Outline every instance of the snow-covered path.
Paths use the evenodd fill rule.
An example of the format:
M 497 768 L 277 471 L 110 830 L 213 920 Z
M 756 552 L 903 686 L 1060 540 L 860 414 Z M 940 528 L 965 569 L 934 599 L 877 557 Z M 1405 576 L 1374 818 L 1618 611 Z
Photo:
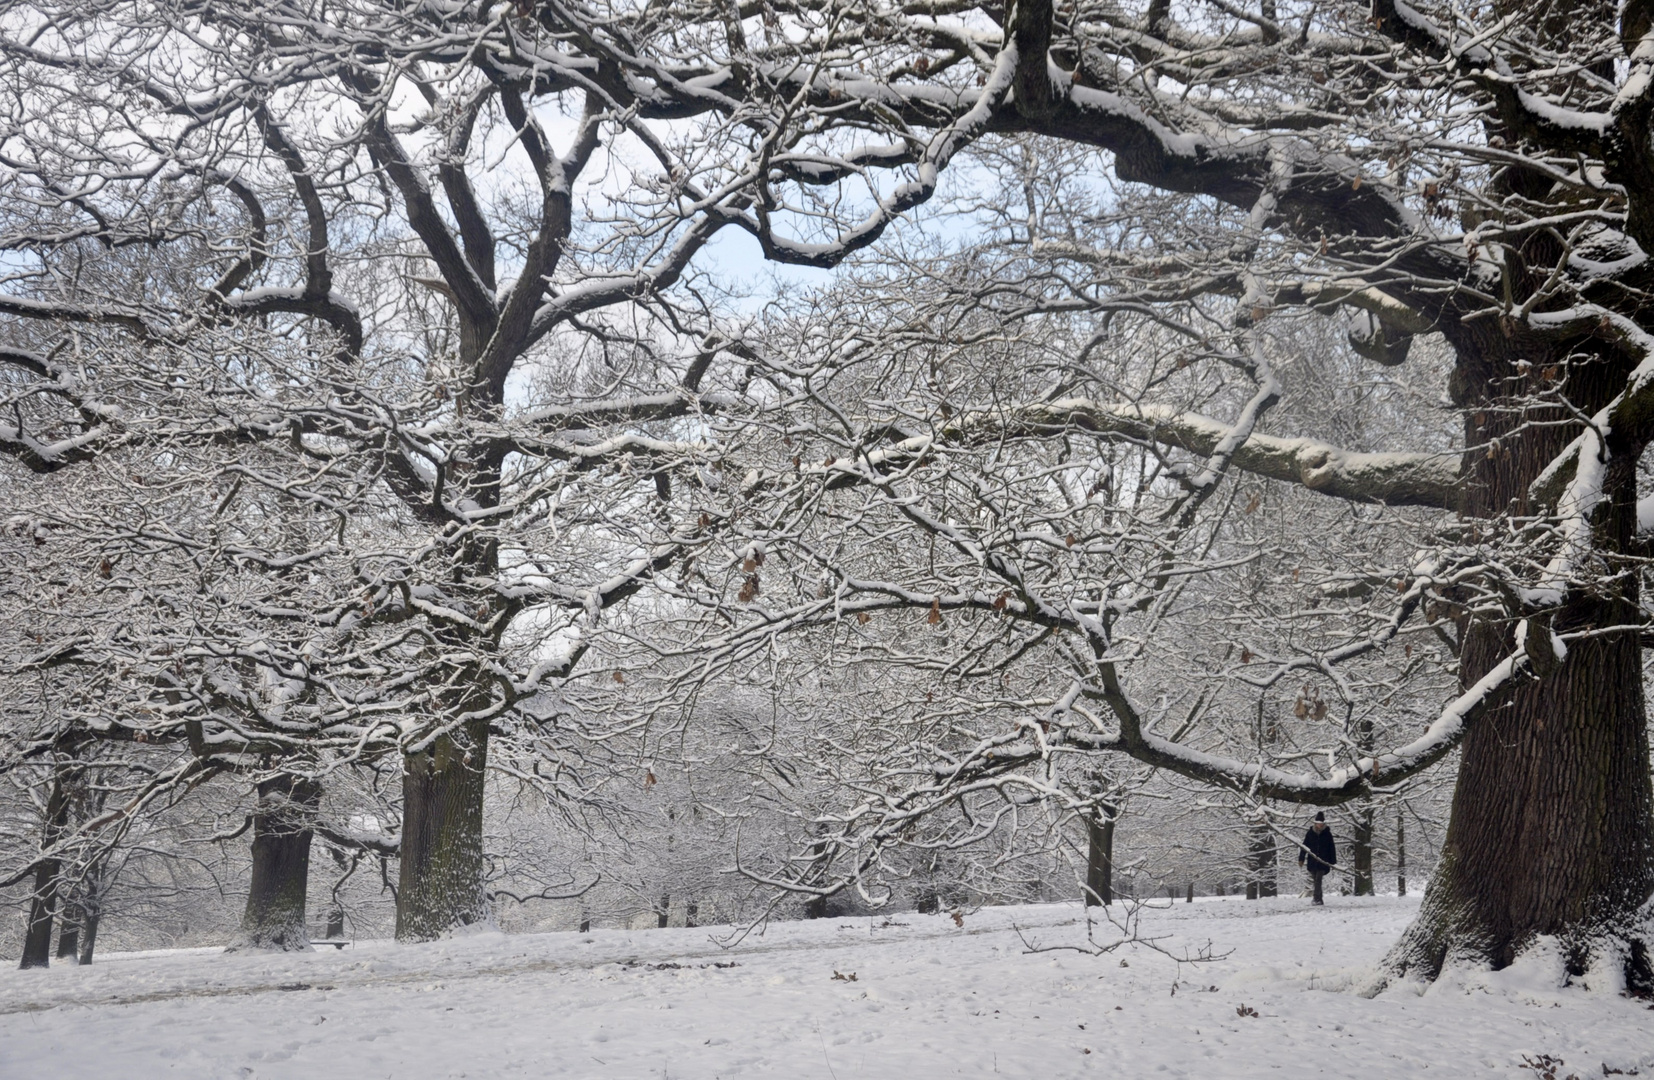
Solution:
M 1606 1068 L 1654 1074 L 1654 1015 L 1646 1004 L 1607 993 L 1558 988 L 1538 969 L 1445 980 L 1422 997 L 1405 988 L 1368 1001 L 1342 990 L 1394 940 L 1416 907 L 1411 900 L 1334 898 L 1321 910 L 1294 899 L 1252 902 L 1231 898 L 1144 912 L 1143 930 L 1178 949 L 1212 943 L 1227 959 L 1183 967 L 1141 946 L 1098 958 L 1071 952 L 1027 953 L 1024 940 L 1050 946 L 1084 941 L 1080 909 L 1073 904 L 987 909 L 963 920 L 911 914 L 774 925 L 725 951 L 703 929 L 474 936 L 417 948 L 370 941 L 340 952 L 237 957 L 203 950 L 109 957 L 89 968 L 0 973 L 0 1078 L 258 1078 L 737 1077 L 922 1080 L 945 1076 L 1274 1077 L 1532 1076 L 1521 1059 L 1547 1054 L 1567 1062 L 1556 1076 L 1600 1077 Z

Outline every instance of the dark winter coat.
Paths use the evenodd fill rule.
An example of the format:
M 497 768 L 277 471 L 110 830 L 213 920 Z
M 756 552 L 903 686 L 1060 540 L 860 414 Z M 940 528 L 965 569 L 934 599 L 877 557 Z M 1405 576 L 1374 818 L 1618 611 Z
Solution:
M 1336 846 L 1329 826 L 1318 833 L 1312 826 L 1307 832 L 1298 856 L 1299 865 L 1307 864 L 1311 874 L 1326 874 L 1337 861 Z

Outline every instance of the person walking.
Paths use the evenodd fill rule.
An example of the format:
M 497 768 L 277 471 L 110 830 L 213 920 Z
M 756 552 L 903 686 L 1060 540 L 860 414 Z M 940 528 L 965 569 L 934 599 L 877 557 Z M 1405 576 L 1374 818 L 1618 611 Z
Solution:
M 1326 824 L 1324 812 L 1317 812 L 1313 823 L 1300 846 L 1298 861 L 1301 866 L 1306 866 L 1313 879 L 1313 905 L 1323 905 L 1323 878 L 1337 862 L 1336 846 L 1330 830 Z

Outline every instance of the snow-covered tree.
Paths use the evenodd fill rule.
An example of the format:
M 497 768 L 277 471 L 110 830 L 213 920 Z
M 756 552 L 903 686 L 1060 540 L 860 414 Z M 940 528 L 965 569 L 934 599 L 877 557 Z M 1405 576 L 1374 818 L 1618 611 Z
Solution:
M 855 3 L 756 8 L 692 43 L 705 50 L 680 68 L 752 103 L 747 122 L 765 163 L 743 222 L 772 258 L 827 267 L 876 242 L 898 218 L 933 198 L 969 148 L 998 134 L 1031 134 L 1098 151 L 1084 168 L 1123 189 L 1105 246 L 1026 224 L 1028 245 L 1052 266 L 1053 288 L 1093 294 L 1097 307 L 1139 312 L 1191 343 L 1188 370 L 1228 368 L 1236 383 L 1222 415 L 1198 413 L 1172 377 L 1132 395 L 1076 393 L 1055 370 L 1038 398 L 939 400 L 934 413 L 843 423 L 817 466 L 876 489 L 963 440 L 982 452 L 1007 429 L 1154 448 L 1184 488 L 1168 519 L 1196 528 L 1231 474 L 1265 477 L 1359 505 L 1423 507 L 1450 515 L 1392 591 L 1393 632 L 1357 634 L 1277 665 L 1331 668 L 1388 647 L 1408 625 L 1450 624 L 1459 684 L 1428 727 L 1319 773 L 1200 752 L 1169 737 L 1123 674 L 1105 599 L 1040 615 L 1094 657 L 1072 700 L 1098 695 L 1106 720 L 1090 737 L 1164 768 L 1275 799 L 1332 804 L 1400 781 L 1459 749 L 1459 775 L 1446 852 L 1417 922 L 1386 963 L 1389 973 L 1431 978 L 1450 957 L 1504 965 L 1539 935 L 1561 938 L 1569 969 L 1651 984 L 1647 899 L 1654 893 L 1654 826 L 1642 674 L 1640 463 L 1652 429 L 1651 333 L 1642 298 L 1650 245 L 1654 26 L 1648 5 L 1399 3 L 1118 4 L 1014 0 L 1003 8 Z M 1284 387 L 1264 339 L 1292 311 L 1342 312 L 1358 352 L 1379 368 L 1401 368 L 1444 348 L 1455 439 L 1447 448 L 1433 429 L 1363 452 L 1271 424 Z M 1039 603 L 967 528 L 940 517 L 925 527 L 1005 583 L 990 592 L 962 576 L 945 593 L 894 593 L 890 602 L 988 614 L 997 600 Z M 1191 307 L 1208 312 L 1204 325 L 1179 322 Z M 1068 546 L 1059 532 L 1025 543 Z
M 0 448 L 37 475 L 41 525 L 101 592 L 130 601 L 141 616 L 42 644 L 122 679 L 133 707 L 105 711 L 115 736 L 187 746 L 177 783 L 227 769 L 259 786 L 273 877 L 253 872 L 274 898 L 303 867 L 319 778 L 388 755 L 402 761 L 399 934 L 418 940 L 485 917 L 483 802 L 491 736 L 557 743 L 516 705 L 566 675 L 584 651 L 579 632 L 688 544 L 722 496 L 689 506 L 720 483 L 699 440 L 673 424 L 716 394 L 727 343 L 712 327 L 712 298 L 673 289 L 742 194 L 685 195 L 697 145 L 659 124 L 684 110 L 647 101 L 599 58 L 505 5 L 414 12 L 397 3 L 229 6 L 164 3 L 5 4 L 0 76 L 14 104 L 0 164 L 0 241 L 9 253 L 1 307 L 7 404 Z
M 249 7 L 156 3 L 10 5 L 2 73 L 18 112 L 6 140 L 7 364 L 17 401 L 0 446 L 46 474 L 144 437 L 290 445 L 324 487 L 343 472 L 360 492 L 391 493 L 372 529 L 421 540 L 372 559 L 346 524 L 336 561 L 361 589 L 318 609 L 357 637 L 418 626 L 425 684 L 416 700 L 350 692 L 341 723 L 385 736 L 405 758 L 404 936 L 423 937 L 480 916 L 480 778 L 491 724 L 578 656 L 516 670 L 500 658 L 507 628 L 532 606 L 555 608 L 547 644 L 742 516 L 738 541 L 677 590 L 743 626 L 710 642 L 728 655 L 778 628 L 904 612 L 941 643 L 893 633 L 878 646 L 908 665 L 1000 675 L 997 694 L 950 706 L 1013 756 L 1083 744 L 1261 800 L 1332 805 L 1392 787 L 1461 751 L 1447 856 L 1389 972 L 1431 978 L 1451 956 L 1504 965 L 1539 934 L 1561 937 L 1572 969 L 1598 964 L 1648 984 L 1654 831 L 1642 673 L 1640 462 L 1654 423 L 1650 325 L 1641 300 L 1651 233 L 1654 19 L 1647 5 L 1322 2 L 889 4 L 878 1 L 652 5 L 293 3 Z M 1001 136 L 1042 138 L 1020 218 L 1000 199 L 996 243 L 942 311 L 964 322 L 794 336 L 796 351 L 762 353 L 718 335 L 683 274 L 716 232 L 743 231 L 773 260 L 831 267 L 895 235 L 890 226 L 943 191 L 978 185 Z M 1235 588 L 1260 560 L 1231 522 L 1275 496 L 1264 480 L 1357 507 L 1334 547 L 1345 575 L 1278 574 L 1262 584 L 1311 645 L 1237 642 L 1209 689 L 1186 667 L 1163 702 L 1130 664 L 1204 581 Z M 1291 398 L 1284 327 L 1347 319 L 1351 346 L 1403 396 L 1441 370 L 1449 412 L 1345 443 Z M 1421 735 L 1338 716 L 1317 682 L 1385 681 L 1423 640 L 1458 683 Z M 1331 759 L 1211 751 L 1181 740 L 1182 716 L 1238 739 L 1260 698 L 1309 676 L 1302 720 L 1340 728 Z M 704 448 L 715 385 L 739 392 L 759 373 L 750 472 L 720 477 Z M 1084 215 L 1042 211 L 1038 177 L 1078 169 L 1099 191 Z M 1091 316 L 1091 333 L 1053 344 L 1015 327 L 1063 310 Z M 1141 352 L 1123 373 L 1092 363 L 1093 340 L 1113 332 Z M 759 628 L 740 611 L 782 593 L 818 603 Z M 868 501 L 855 549 L 826 528 L 856 491 Z M 1000 356 L 952 380 L 948 351 L 966 343 Z M 1036 643 L 1064 662 L 1031 668 L 1006 661 Z M 1419 552 L 1398 568 L 1388 554 L 1410 528 Z M 954 758 L 974 743 L 952 732 L 933 748 Z M 333 514 L 308 480 L 281 486 Z M 891 349 L 892 375 L 872 367 L 867 349 Z M 1393 531 L 1363 552 L 1358 528 Z M 945 802 L 952 765 L 929 781 Z

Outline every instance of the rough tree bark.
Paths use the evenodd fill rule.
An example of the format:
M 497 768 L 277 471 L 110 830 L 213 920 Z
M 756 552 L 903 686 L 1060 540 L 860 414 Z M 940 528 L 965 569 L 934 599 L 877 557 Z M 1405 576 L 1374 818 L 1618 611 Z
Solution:
M 453 733 L 437 737 L 430 748 L 404 757 L 404 800 L 397 901 L 396 938 L 405 942 L 431 941 L 466 926 L 487 922 L 488 909 L 484 884 L 482 817 L 488 729 L 486 722 L 471 722 Z
M 92 963 L 105 901 L 114 885 L 113 852 L 106 850 L 92 858 L 84 868 L 80 876 L 77 901 L 81 912 L 77 959 L 78 965 L 84 966 Z M 103 805 L 103 792 L 94 794 L 90 809 L 97 810 Z
M 1629 983 L 1643 989 L 1650 985 L 1646 915 L 1638 916 L 1654 887 L 1654 864 L 1649 849 L 1650 786 L 1639 644 L 1630 636 L 1579 643 L 1551 676 L 1522 686 L 1509 706 L 1466 737 L 1442 860 L 1426 891 L 1420 915 L 1391 956 L 1394 971 L 1433 978 L 1447 961 L 1465 961 L 1505 967 L 1539 935 L 1560 938 L 1571 975 L 1583 975 L 1605 946 L 1618 953 Z M 1467 646 L 1466 677 L 1484 665 L 1491 650 L 1511 647 L 1510 638 L 1489 627 L 1476 627 Z
M 75 899 L 66 899 L 63 905 L 56 954 L 57 959 L 78 962 L 80 928 L 85 916 L 84 910 L 79 901 Z
M 1351 817 L 1350 862 L 1353 879 L 1352 890 L 1355 896 L 1369 896 L 1374 894 L 1373 860 L 1374 808 L 1370 797 L 1356 801 Z M 1375 751 L 1376 743 L 1373 721 L 1369 714 L 1354 725 L 1357 744 L 1363 754 L 1370 755 Z
M 85 914 L 79 941 L 79 950 L 77 956 L 77 963 L 82 966 L 92 964 L 97 934 L 101 920 L 101 908 L 90 904 L 84 908 Z
M 1404 810 L 1398 806 L 1397 811 L 1396 843 L 1397 863 L 1397 895 L 1404 898 L 1407 894 L 1406 857 L 1406 842 L 1404 816 Z
M 1356 806 L 1351 816 L 1350 860 L 1353 880 L 1352 887 L 1353 894 L 1357 896 L 1369 896 L 1374 894 L 1373 856 L 1374 812 L 1370 802 L 1364 801 Z
M 1113 899 L 1112 882 L 1113 846 L 1117 807 L 1103 803 L 1099 808 L 1101 812 L 1087 818 L 1088 852 L 1085 906 L 1110 905 Z
M 1650 985 L 1646 916 L 1638 916 L 1654 886 L 1649 847 L 1650 791 L 1639 648 L 1634 640 L 1604 639 L 1575 647 L 1557 674 L 1523 687 L 1509 708 L 1466 738 L 1441 864 L 1427 889 L 1422 910 L 1391 958 L 1396 973 L 1434 977 L 1450 959 L 1505 966 L 1539 935 L 1561 938 L 1570 974 L 1583 975 L 1603 946 L 1621 938 L 1625 979 L 1640 989 Z M 1493 631 L 1479 628 L 1472 639 L 1497 639 Z
M 1465 420 L 1462 512 L 1474 544 L 1534 516 L 1573 513 L 1529 487 L 1591 418 L 1624 393 L 1625 404 L 1591 434 L 1601 441 L 1601 503 L 1591 468 L 1563 468 L 1562 481 L 1581 480 L 1592 534 L 1587 564 L 1562 566 L 1567 580 L 1556 603 L 1512 595 L 1502 615 L 1461 616 L 1460 680 L 1468 690 L 1516 650 L 1515 628 L 1524 624 L 1527 665 L 1465 732 L 1445 850 L 1417 919 L 1386 961 L 1389 974 L 1433 978 L 1450 959 L 1501 968 L 1541 937 L 1556 938 L 1573 974 L 1598 968 L 1638 990 L 1653 990 L 1654 807 L 1638 633 L 1610 629 L 1640 625 L 1636 531 L 1637 466 L 1654 432 L 1646 379 L 1627 383 L 1649 356 L 1646 253 L 1654 250 L 1654 144 L 1647 68 L 1654 4 L 1639 0 L 1620 5 L 1620 51 L 1607 44 L 1616 6 L 1600 0 L 1559 0 L 1522 26 L 1556 54 L 1591 58 L 1590 69 L 1606 79 L 1631 66 L 1614 103 L 1582 120 L 1550 112 L 1558 77 L 1526 53 L 1500 54 L 1487 33 L 1473 49 L 1416 7 L 1373 0 L 1372 24 L 1401 48 L 1448 65 L 1483 88 L 1484 146 L 1510 149 L 1477 195 L 1512 231 L 1492 231 L 1499 257 L 1456 267 L 1420 246 L 1419 280 L 1475 280 L 1486 268 L 1496 301 L 1385 283 L 1382 289 L 1445 336 L 1456 356 L 1449 391 Z M 1195 190 L 1247 206 L 1263 184 L 1260 171 L 1224 164 L 1205 176 L 1144 125 L 1121 124 L 1116 111 L 1092 127 L 1081 111 L 1057 109 L 1048 122 L 1023 112 L 1018 128 L 1091 141 L 1113 149 L 1119 175 L 1172 190 Z M 1530 227 L 1523 208 L 1564 205 L 1551 161 L 1598 159 L 1609 187 L 1590 185 L 1590 195 L 1618 227 L 1628 268 L 1611 280 L 1577 268 L 1560 230 Z M 1363 193 L 1359 177 L 1348 183 L 1300 183 L 1278 203 L 1281 220 L 1307 238 L 1317 229 L 1366 237 L 1413 238 L 1416 227 Z M 1530 5 L 1513 0 L 1494 5 L 1493 18 L 1530 16 Z M 1558 654 L 1550 632 L 1597 631 Z M 1535 530 L 1532 555 L 1545 567 L 1554 538 Z M 1578 301 L 1579 325 L 1545 321 Z M 1464 225 L 1472 233 L 1491 220 L 1478 209 Z M 1018 66 L 1044 71 L 1049 59 L 1028 55 Z M 1400 362 L 1406 350 L 1385 348 L 1382 362 Z M 1498 523 L 1479 539 L 1475 522 Z
M 1465 738 L 1442 859 L 1427 889 L 1419 917 L 1388 957 L 1390 973 L 1432 979 L 1451 961 L 1502 968 L 1541 936 L 1558 939 L 1569 975 L 1581 976 L 1597 964 L 1635 989 L 1653 989 L 1647 902 L 1654 891 L 1654 811 L 1639 637 L 1629 632 L 1575 641 L 1561 660 L 1539 641 L 1545 622 L 1533 618 L 1527 644 L 1533 672 Z M 1478 445 L 1527 425 L 1505 448 L 1498 443 L 1473 466 L 1475 483 L 1467 486 L 1467 511 L 1479 517 L 1527 503 L 1530 483 L 1578 430 L 1552 409 L 1513 396 L 1533 392 L 1532 376 L 1512 381 L 1517 359 L 1530 361 L 1536 373 L 1565 360 L 1569 367 L 1569 399 L 1589 416 L 1626 385 L 1627 362 L 1584 341 L 1554 343 L 1517 337 L 1508 342 L 1460 341 L 1453 390 L 1467 414 L 1467 442 Z M 1548 621 L 1551 631 L 1627 625 L 1637 622 L 1637 574 L 1612 574 L 1621 555 L 1631 552 L 1636 525 L 1636 466 L 1645 445 L 1636 431 L 1611 431 L 1604 503 L 1592 519 L 1595 547 L 1604 560 L 1592 585 L 1572 587 Z M 1517 647 L 1510 621 L 1465 620 L 1460 680 L 1467 688 Z
M 46 858 L 37 863 L 20 969 L 49 967 L 51 944 L 61 863 L 58 858 Z M 54 777 L 46 808 L 46 816 L 41 848 L 48 850 L 55 844 L 67 820 L 69 797 L 69 786 L 64 770 L 59 769 Z
M 1277 846 L 1275 834 L 1269 822 L 1264 818 L 1252 827 L 1249 854 L 1249 866 L 1250 874 L 1247 892 L 1247 899 L 1271 898 L 1277 895 L 1276 867 L 1277 863 Z
M 253 861 L 248 899 L 239 934 L 231 949 L 302 951 L 310 948 L 306 920 L 307 897 L 312 829 L 321 797 L 320 785 L 311 780 L 283 773 L 258 783 L 252 850 Z

